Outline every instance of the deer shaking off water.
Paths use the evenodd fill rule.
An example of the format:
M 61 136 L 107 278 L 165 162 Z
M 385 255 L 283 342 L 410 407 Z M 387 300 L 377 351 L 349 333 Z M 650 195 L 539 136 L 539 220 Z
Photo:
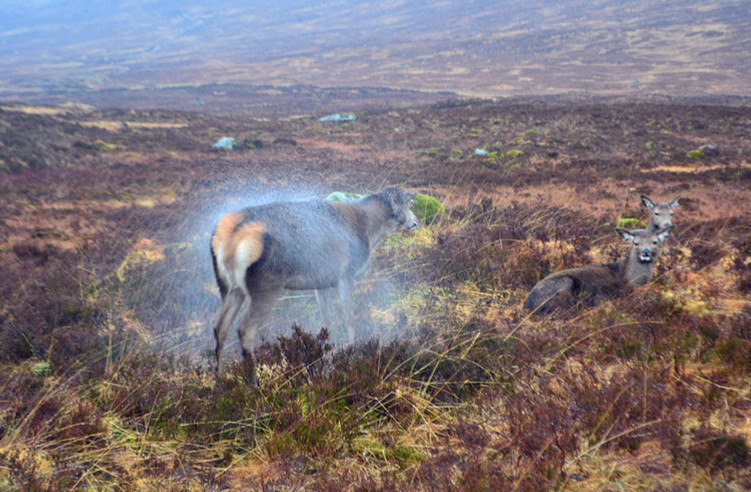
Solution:
M 271 203 L 228 213 L 219 220 L 212 236 L 211 255 L 222 303 L 214 333 L 216 342 L 217 376 L 221 376 L 224 368 L 223 349 L 227 335 L 243 304 L 250 304 L 248 314 L 240 324 L 239 335 L 244 356 L 251 359 L 256 334 L 264 324 L 276 302 L 284 290 L 315 290 L 324 326 L 331 326 L 331 306 L 338 293 L 345 316 L 345 324 L 351 343 L 356 338 L 352 321 L 352 301 L 355 279 L 366 268 L 372 250 L 389 235 L 400 229 L 417 228 L 418 220 L 412 209 L 414 193 L 396 188 L 388 188 L 348 204 L 321 200 Z

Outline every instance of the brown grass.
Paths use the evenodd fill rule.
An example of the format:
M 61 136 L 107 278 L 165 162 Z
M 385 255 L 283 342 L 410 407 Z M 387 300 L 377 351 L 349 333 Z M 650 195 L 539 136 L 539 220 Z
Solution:
M 409 110 L 408 117 L 375 111 L 347 125 L 320 127 L 313 118 L 253 125 L 181 114 L 135 114 L 140 119 L 186 121 L 187 127 L 143 129 L 145 140 L 126 131 L 89 128 L 76 138 L 114 142 L 122 148 L 105 154 L 81 144 L 57 156 L 51 146 L 38 148 L 51 166 L 1 174 L 0 295 L 0 489 L 51 490 L 66 488 L 161 490 L 249 489 L 392 490 L 528 490 L 707 489 L 723 484 L 739 489 L 750 488 L 751 335 L 750 326 L 751 217 L 735 200 L 749 200 L 745 167 L 750 143 L 727 136 L 751 128 L 748 109 L 723 107 L 534 104 L 474 102 Z M 361 344 L 333 351 L 341 335 L 338 325 L 320 332 L 313 298 L 304 294 L 283 298 L 257 351 L 255 365 L 237 360 L 219 382 L 213 378 L 211 329 L 219 306 L 208 253 L 211 231 L 222 213 L 254 200 L 326 194 L 337 189 L 367 193 L 389 183 L 437 196 L 446 206 L 447 216 L 411 234 L 396 234 L 379 247 L 355 294 Z M 626 248 L 612 231 L 617 217 L 646 218 L 637 196 L 668 197 L 680 192 L 685 198 L 675 213 L 676 227 L 650 284 L 590 308 L 561 309 L 549 316 L 530 316 L 519 307 L 536 280 L 555 270 L 619 257 Z M 712 140 L 720 150 L 703 172 L 688 174 L 659 169 L 648 182 L 636 170 L 684 164 L 686 140 L 661 131 L 678 126 L 694 140 Z M 239 137 L 264 144 L 230 153 L 210 150 L 210 143 L 236 125 Z M 44 133 L 57 132 L 60 118 L 30 121 L 6 112 L 2 117 Z M 481 147 L 524 150 L 512 160 L 477 157 L 473 149 Z M 699 112 L 711 130 L 687 130 Z M 290 144 L 309 138 L 333 143 L 325 147 Z M 82 152 L 82 162 L 66 166 L 67 153 Z M 643 143 L 660 139 L 660 155 Z M 104 114 L 89 114 L 90 121 L 106 120 Z M 22 159 L 27 146 L 10 157 Z

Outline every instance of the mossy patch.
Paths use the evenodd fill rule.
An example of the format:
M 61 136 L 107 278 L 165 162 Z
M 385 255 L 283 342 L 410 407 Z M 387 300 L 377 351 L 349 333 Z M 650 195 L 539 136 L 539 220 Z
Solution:
M 48 361 L 40 361 L 35 363 L 30 367 L 30 371 L 35 375 L 40 377 L 47 376 L 51 371 L 51 367 Z
M 96 150 L 100 152 L 113 152 L 119 149 L 116 145 L 99 140 L 97 140 L 93 145 Z
M 413 211 L 426 225 L 431 225 L 439 217 L 445 215 L 445 207 L 435 198 L 422 194 L 418 194 L 413 199 L 414 204 Z
M 640 220 L 635 218 L 625 217 L 620 217 L 616 223 L 616 227 L 626 228 L 630 230 L 637 229 L 642 229 L 646 227 L 646 224 Z
M 263 147 L 264 146 L 263 141 L 259 140 L 261 139 L 252 138 L 251 139 L 245 140 L 242 145 L 245 149 L 252 150 L 259 149 Z

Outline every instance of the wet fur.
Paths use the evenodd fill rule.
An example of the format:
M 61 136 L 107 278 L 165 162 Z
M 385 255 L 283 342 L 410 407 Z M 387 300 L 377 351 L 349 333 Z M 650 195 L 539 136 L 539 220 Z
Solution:
M 353 203 L 322 201 L 292 202 L 276 202 L 229 213 L 219 220 L 212 236 L 211 245 L 212 260 L 222 302 L 218 321 L 214 329 L 217 359 L 217 374 L 221 375 L 223 368 L 222 352 L 229 329 L 245 301 L 250 300 L 248 315 L 240 327 L 241 346 L 245 355 L 250 355 L 256 333 L 265 321 L 283 290 L 315 290 L 324 324 L 330 324 L 331 305 L 337 294 L 345 312 L 345 320 L 350 340 L 354 339 L 349 310 L 355 278 L 366 268 L 372 250 L 388 235 L 401 228 L 411 228 L 417 226 L 417 218 L 411 210 L 412 193 L 390 187 L 380 193 L 367 196 Z

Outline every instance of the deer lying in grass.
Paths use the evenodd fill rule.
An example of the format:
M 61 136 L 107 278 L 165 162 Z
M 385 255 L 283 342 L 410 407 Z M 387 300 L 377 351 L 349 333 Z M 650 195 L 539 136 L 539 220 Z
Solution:
M 615 294 L 631 286 L 643 285 L 648 281 L 658 257 L 660 247 L 674 226 L 670 225 L 660 232 L 650 232 L 646 230 L 628 230 L 620 228 L 615 229 L 632 247 L 627 256 L 618 262 L 568 269 L 552 274 L 538 282 L 526 298 L 523 308 L 534 311 L 548 311 L 559 305 L 568 305 L 578 302 L 589 305 L 596 305 L 605 297 Z
M 674 214 L 673 209 L 679 205 L 680 195 L 667 202 L 654 202 L 645 195 L 641 195 L 641 200 L 644 206 L 652 212 L 650 219 L 646 227 L 647 232 L 657 232 L 665 229 L 672 225 L 672 218 Z

